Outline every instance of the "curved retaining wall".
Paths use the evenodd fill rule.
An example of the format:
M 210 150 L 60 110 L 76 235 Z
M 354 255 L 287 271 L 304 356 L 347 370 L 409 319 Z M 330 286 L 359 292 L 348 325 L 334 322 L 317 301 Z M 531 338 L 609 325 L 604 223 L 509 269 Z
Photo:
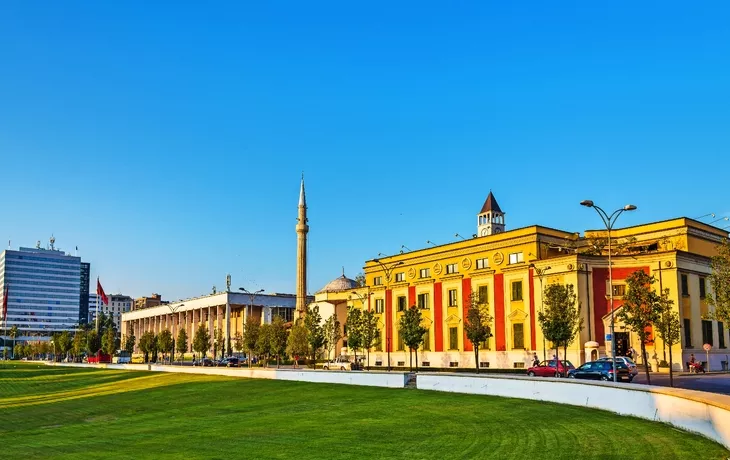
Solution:
M 594 408 L 655 421 L 664 422 L 679 428 L 703 435 L 730 449 L 730 396 L 689 390 L 632 384 L 615 384 L 611 382 L 585 382 L 565 379 L 513 376 L 466 376 L 455 374 L 418 373 L 416 381 L 418 389 L 506 397 L 544 401 Z

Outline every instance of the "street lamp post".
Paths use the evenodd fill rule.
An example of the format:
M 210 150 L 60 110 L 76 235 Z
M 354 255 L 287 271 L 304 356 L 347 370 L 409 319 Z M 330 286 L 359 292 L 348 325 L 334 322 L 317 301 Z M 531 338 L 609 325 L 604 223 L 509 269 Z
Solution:
M 385 288 L 386 298 L 385 300 L 387 304 L 387 293 L 389 286 L 391 274 L 393 269 L 398 266 L 403 265 L 403 261 L 396 262 L 388 266 L 389 265 L 382 263 L 378 258 L 372 260 L 381 266 L 384 272 L 385 276 L 386 283 Z M 391 343 L 391 333 L 388 327 L 386 326 L 386 341 L 388 360 L 388 371 L 391 371 L 391 361 L 390 357 Z M 389 314 L 386 310 L 385 315 Z M 387 319 L 390 318 L 386 318 L 386 324 L 387 326 Z
M 593 208 L 598 213 L 605 225 L 607 230 L 608 248 L 609 282 L 609 299 L 611 311 L 611 321 L 610 325 L 611 333 L 612 362 L 614 382 L 617 382 L 616 354 L 615 319 L 613 301 L 612 266 L 611 231 L 619 216 L 626 211 L 632 211 L 638 208 L 634 205 L 628 204 L 623 207 L 616 210 L 609 215 L 601 208 L 594 204 L 593 200 L 585 200 L 580 202 L 581 205 Z
M 253 303 L 256 295 L 264 292 L 266 290 L 262 289 L 254 292 L 253 293 L 242 287 L 238 289 L 249 295 L 250 302 L 249 307 L 249 309 L 246 315 L 246 321 L 247 321 L 252 312 Z
M 541 312 L 545 313 L 544 312 L 544 299 L 543 278 L 546 271 L 551 269 L 550 265 L 541 269 L 534 266 L 534 264 L 529 265 L 534 269 L 539 279 L 541 291 Z M 543 361 L 546 361 L 546 339 L 544 335 L 544 330 L 542 331 L 543 339 Z M 559 367 L 556 361 L 556 369 Z
M 175 319 L 172 315 L 176 313 L 178 309 L 184 306 L 184 303 L 178 305 L 174 307 L 169 304 L 166 304 L 171 311 L 172 333 L 172 347 L 170 360 L 170 364 L 174 363 L 175 345 L 176 336 L 175 333 Z

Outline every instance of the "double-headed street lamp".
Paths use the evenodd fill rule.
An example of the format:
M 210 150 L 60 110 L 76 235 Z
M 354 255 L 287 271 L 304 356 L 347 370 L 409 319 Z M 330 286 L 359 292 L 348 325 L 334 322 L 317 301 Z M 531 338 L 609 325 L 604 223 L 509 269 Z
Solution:
M 394 262 L 390 265 L 385 264 L 381 262 L 378 258 L 372 260 L 381 266 L 385 275 L 385 282 L 386 280 L 385 289 L 386 297 L 385 301 L 387 302 L 387 293 L 389 286 L 391 275 L 394 268 L 398 266 L 403 265 L 403 261 Z M 392 370 L 391 369 L 390 351 L 391 347 L 391 333 L 387 325 L 387 319 L 391 319 L 386 317 L 386 341 L 388 360 L 388 371 Z M 388 315 L 387 310 L 384 314 Z
M 251 314 L 254 301 L 256 295 L 263 293 L 266 290 L 262 289 L 258 290 L 259 291 L 251 292 L 249 291 L 243 287 L 241 287 L 238 289 L 249 295 L 250 302 L 249 307 L 249 309 L 246 315 L 246 322 Z
M 550 265 L 541 269 L 534 266 L 534 264 L 530 264 L 530 267 L 534 269 L 538 277 L 540 282 L 541 294 L 541 312 L 544 312 L 544 299 L 543 278 L 546 271 L 551 269 Z M 543 339 L 543 361 L 546 361 L 546 339 L 544 335 L 544 330 L 542 331 Z M 560 368 L 559 367 L 557 361 L 556 363 L 556 369 Z
M 611 250 L 611 231 L 619 216 L 626 211 L 632 211 L 638 208 L 634 205 L 628 204 L 623 207 L 616 210 L 609 215 L 601 208 L 594 204 L 593 200 L 585 200 L 580 202 L 581 205 L 595 209 L 604 223 L 607 229 L 608 249 L 609 281 L 609 294 L 611 313 L 611 320 L 610 327 L 611 331 L 613 379 L 617 383 L 616 354 L 615 319 L 614 311 L 613 296 Z
M 172 346 L 170 362 L 171 366 L 174 361 L 175 345 L 176 336 L 175 333 L 175 323 L 176 325 L 175 319 L 173 315 L 177 312 L 179 308 L 183 307 L 186 304 L 182 303 L 174 307 L 170 304 L 166 304 L 171 311 L 172 333 Z

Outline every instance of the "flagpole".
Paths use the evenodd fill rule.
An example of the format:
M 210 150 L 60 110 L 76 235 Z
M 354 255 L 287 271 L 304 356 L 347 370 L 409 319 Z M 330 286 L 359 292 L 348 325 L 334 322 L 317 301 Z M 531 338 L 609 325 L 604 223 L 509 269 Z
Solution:
M 99 283 L 99 279 L 97 276 L 97 285 L 96 306 L 96 317 L 95 324 L 97 335 L 99 334 Z

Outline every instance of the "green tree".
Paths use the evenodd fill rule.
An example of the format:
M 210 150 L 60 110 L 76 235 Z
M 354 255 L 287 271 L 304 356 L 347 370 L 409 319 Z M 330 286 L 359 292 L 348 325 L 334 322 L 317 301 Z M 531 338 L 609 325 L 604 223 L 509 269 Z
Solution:
M 116 350 L 116 334 L 114 329 L 108 328 L 105 332 L 102 340 L 103 346 L 103 352 L 108 355 L 113 356 Z
M 245 344 L 241 332 L 237 332 L 234 336 L 233 345 L 236 352 L 240 353 L 244 351 L 245 349 Z
M 681 338 L 680 331 L 681 324 L 678 312 L 673 311 L 673 302 L 669 297 L 669 289 L 665 289 L 660 298 L 661 308 L 661 312 L 659 320 L 655 323 L 656 333 L 663 341 L 663 343 L 669 347 L 669 362 L 670 384 L 673 388 L 673 363 L 672 346 L 680 342 Z
M 353 306 L 350 306 L 347 313 L 346 324 L 348 348 L 353 351 L 355 363 L 358 363 L 357 354 L 358 349 L 363 348 L 363 311 L 360 309 Z
M 252 357 L 257 344 L 261 325 L 259 321 L 252 317 L 248 317 L 243 332 L 243 341 L 247 354 L 247 360 L 249 368 L 252 366 Z
M 707 304 L 714 308 L 706 317 L 726 323 L 730 322 L 730 239 L 724 239 L 722 243 L 718 246 L 718 255 L 714 256 L 711 261 L 712 273 L 708 276 L 711 288 L 710 292 L 706 296 Z
M 299 365 L 299 357 L 306 356 L 309 351 L 308 331 L 301 321 L 298 321 L 291 329 L 287 342 L 287 353 L 292 356 L 296 367 Z
M 19 330 L 17 326 L 18 325 L 13 325 L 9 331 L 9 335 L 12 339 L 13 358 L 15 358 L 15 351 L 14 353 L 15 345 L 15 341 L 19 334 Z
M 649 372 L 649 366 L 646 351 L 646 344 L 650 338 L 649 327 L 660 320 L 662 311 L 664 307 L 660 296 L 651 288 L 656 279 L 641 270 L 637 270 L 626 278 L 627 291 L 624 297 L 624 303 L 616 313 L 617 319 L 624 322 L 627 328 L 634 332 L 640 341 L 642 357 L 644 362 L 647 379 L 647 384 L 651 384 Z
M 220 358 L 223 359 L 225 352 L 225 339 L 222 328 L 214 328 L 214 357 L 220 352 Z
M 72 345 L 72 340 L 69 331 L 64 331 L 58 335 L 56 345 L 58 352 L 62 355 L 67 355 L 71 349 Z
M 268 358 L 271 353 L 271 324 L 264 324 L 260 326 L 257 340 L 255 349 L 257 354 L 263 362 L 263 366 L 268 368 Z
M 556 283 L 544 287 L 544 310 L 538 313 L 538 319 L 545 338 L 554 344 L 556 351 L 556 377 L 560 377 L 559 368 L 559 349 L 562 345 L 564 351 L 564 360 L 567 360 L 567 348 L 575 339 L 584 325 L 580 313 L 580 307 L 572 284 L 565 285 Z
M 367 352 L 368 371 L 370 361 L 369 357 L 371 348 L 375 346 L 380 337 L 381 332 L 378 326 L 378 318 L 373 310 L 363 310 L 360 325 L 361 334 L 362 341 L 361 345 Z
M 86 335 L 86 349 L 90 355 L 95 355 L 101 348 L 101 340 L 96 330 L 91 329 Z
M 271 325 L 270 337 L 271 347 L 271 353 L 276 356 L 277 364 L 278 369 L 280 365 L 280 359 L 286 352 L 288 335 L 285 324 L 285 319 L 278 315 L 273 318 Z
M 144 362 L 147 363 L 150 361 L 150 354 L 154 352 L 156 347 L 156 340 L 154 335 L 151 331 L 147 331 L 140 337 L 138 346 L 143 355 Z
M 201 354 L 201 359 L 205 357 L 206 353 L 210 348 L 210 342 L 211 338 L 207 326 L 203 323 L 201 323 L 198 328 L 195 334 L 193 341 L 193 350 Z
M 339 320 L 334 312 L 330 317 L 326 319 L 323 326 L 324 342 L 324 347 L 326 351 L 326 359 L 331 359 L 332 352 L 335 348 L 337 344 L 342 338 L 342 329 Z
M 409 363 L 411 370 L 413 369 L 412 362 L 412 357 L 414 350 L 417 350 L 424 341 L 424 337 L 428 329 L 422 326 L 422 315 L 420 310 L 414 305 L 407 309 L 399 319 L 398 327 L 399 333 L 402 338 L 404 343 L 409 349 Z
M 83 328 L 79 328 L 75 333 L 73 340 L 72 349 L 74 355 L 76 359 L 83 353 L 87 346 L 87 332 Z
M 136 338 L 133 333 L 132 334 L 125 336 L 124 340 L 123 349 L 132 356 L 131 355 L 134 351 L 135 344 L 136 342 Z
M 475 366 L 477 375 L 480 371 L 479 364 L 479 348 L 492 336 L 490 323 L 494 320 L 489 313 L 489 305 L 484 299 L 480 299 L 479 293 L 472 292 L 468 300 L 469 301 L 466 320 L 464 323 L 464 330 L 467 338 L 473 345 L 475 357 Z
M 22 343 L 18 343 L 13 346 L 13 355 L 14 359 L 15 359 L 21 358 L 29 356 L 25 353 L 26 349 Z
M 181 328 L 178 333 L 176 343 L 176 350 L 180 356 L 181 363 L 184 363 L 185 354 L 188 348 L 188 336 L 185 328 Z
M 173 339 L 172 334 L 169 330 L 165 329 L 165 330 L 161 331 L 157 339 L 159 347 L 163 354 L 163 361 L 164 361 L 167 353 L 171 352 L 173 345 Z
M 303 324 L 307 331 L 308 332 L 307 337 L 309 345 L 309 349 L 308 353 L 310 357 L 312 367 L 314 367 L 317 354 L 324 344 L 324 335 L 321 316 L 319 312 L 319 307 L 316 305 L 312 307 L 307 306 Z

